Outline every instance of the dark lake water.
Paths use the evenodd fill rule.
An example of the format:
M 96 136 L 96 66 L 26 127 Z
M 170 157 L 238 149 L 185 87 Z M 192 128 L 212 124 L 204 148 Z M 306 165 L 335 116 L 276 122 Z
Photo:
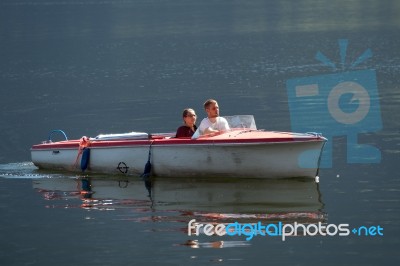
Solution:
M 2 0 L 0 6 L 0 135 L 3 140 L 0 145 L 0 265 L 195 265 L 398 265 L 400 242 L 400 183 L 399 179 L 400 139 L 400 3 L 396 1 L 313 1 L 208 1 L 60 0 L 14 1 Z M 37 170 L 30 161 L 30 146 L 46 139 L 52 129 L 63 129 L 71 139 L 107 133 L 119 133 L 132 131 L 171 132 L 181 125 L 181 111 L 188 106 L 194 108 L 201 119 L 204 115 L 202 104 L 208 98 L 218 99 L 222 115 L 254 114 L 258 128 L 285 131 L 314 131 L 323 133 L 329 140 L 320 172 L 320 183 L 301 179 L 270 180 L 258 179 L 183 178 L 153 179 L 151 195 L 141 178 L 98 175 L 82 176 L 70 173 Z M 284 242 L 280 237 L 256 236 L 248 242 L 245 236 L 188 236 L 188 222 L 193 219 L 206 223 L 261 223 L 349 224 L 349 228 L 370 227 L 383 228 L 383 235 L 313 236 L 288 237 Z

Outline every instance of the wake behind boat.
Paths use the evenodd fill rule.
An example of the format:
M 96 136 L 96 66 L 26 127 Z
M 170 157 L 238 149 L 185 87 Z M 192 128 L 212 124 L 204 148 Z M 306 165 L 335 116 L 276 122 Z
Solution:
M 134 132 L 123 134 L 114 134 L 100 135 L 94 138 L 83 137 L 79 140 L 68 140 L 64 132 L 60 131 L 64 134 L 66 140 L 53 142 L 50 135 L 48 140 L 40 144 L 33 145 L 31 149 L 32 162 L 38 167 L 44 169 L 58 169 L 74 171 L 85 171 L 97 173 L 106 173 L 136 175 L 142 174 L 145 166 L 145 174 L 150 174 L 156 176 L 185 176 L 216 176 L 260 178 L 316 177 L 318 173 L 320 158 L 326 139 L 319 134 L 313 133 L 298 133 L 257 130 L 253 115 L 226 117 L 232 130 L 216 135 L 205 135 L 196 139 L 184 138 L 175 138 L 173 133 L 161 134 L 149 134 L 142 132 Z

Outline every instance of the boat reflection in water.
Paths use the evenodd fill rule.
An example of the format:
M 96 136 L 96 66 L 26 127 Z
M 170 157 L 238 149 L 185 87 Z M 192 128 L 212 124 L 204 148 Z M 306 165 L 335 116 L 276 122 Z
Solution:
M 323 211 L 324 206 L 319 188 L 319 184 L 308 178 L 302 179 L 267 179 L 195 178 L 159 178 L 149 179 L 144 182 L 141 178 L 125 177 L 84 176 L 75 178 L 69 177 L 33 179 L 33 187 L 42 194 L 45 199 L 52 200 L 53 204 L 45 207 L 82 208 L 108 210 L 115 210 L 119 208 L 131 208 L 137 213 L 144 213 L 129 219 L 142 222 L 159 220 L 185 223 L 181 230 L 187 232 L 187 223 L 194 218 L 197 222 L 211 223 L 229 223 L 233 222 L 246 223 L 256 223 L 260 221 L 267 223 L 279 222 L 288 223 L 296 222 L 301 223 L 309 223 L 326 222 L 326 215 Z M 224 246 L 248 244 L 240 241 L 235 244 L 220 241 L 209 243 L 200 243 L 196 240 L 189 240 L 183 244 L 192 247 L 223 247 L 217 243 L 224 243 Z M 172 217 L 167 215 L 164 217 L 159 214 L 172 213 Z M 76 199 L 71 201 L 66 199 Z

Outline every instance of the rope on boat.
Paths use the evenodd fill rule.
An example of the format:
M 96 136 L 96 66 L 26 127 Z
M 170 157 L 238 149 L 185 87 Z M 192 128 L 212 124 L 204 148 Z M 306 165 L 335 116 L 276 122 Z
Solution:
M 315 176 L 315 182 L 318 183 L 319 183 L 319 176 L 320 164 L 324 147 L 327 141 L 328 140 L 324 138 L 321 133 L 312 132 L 308 132 L 305 134 L 310 134 L 316 136 L 316 137 L 324 139 L 324 142 L 320 151 L 319 158 L 318 156 L 317 169 Z
M 90 158 L 90 140 L 88 137 L 84 136 L 80 139 L 78 152 L 74 166 L 74 169 L 77 168 L 77 167 L 80 155 L 81 157 L 80 167 L 82 171 L 83 173 L 87 168 L 89 164 Z
M 153 139 L 150 143 L 148 155 L 148 159 L 145 165 L 143 174 L 141 176 L 145 184 L 145 186 L 149 194 L 148 196 L 151 198 L 152 196 L 152 183 L 150 178 L 151 174 L 152 165 L 151 164 L 151 149 L 154 141 Z
M 152 169 L 151 160 L 151 150 L 154 140 L 152 141 L 151 142 L 149 147 L 148 160 L 145 166 L 144 171 L 142 175 L 139 177 L 145 178 L 149 177 L 151 174 L 151 167 Z

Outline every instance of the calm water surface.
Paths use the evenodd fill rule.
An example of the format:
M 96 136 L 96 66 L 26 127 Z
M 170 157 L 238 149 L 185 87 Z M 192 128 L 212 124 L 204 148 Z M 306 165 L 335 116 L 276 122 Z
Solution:
M 398 50 L 400 46 L 400 4 L 396 1 L 224 1 L 66 1 L 56 0 L 34 1 L 5 1 L 0 2 L 0 135 L 4 141 L 0 145 L 0 265 L 68 265 L 80 263 L 87 265 L 263 265 L 397 265 L 399 261 L 400 184 L 398 172 L 400 133 L 400 58 Z M 46 139 L 51 129 L 64 129 L 71 139 L 83 136 L 134 131 L 157 132 L 172 132 L 181 124 L 181 109 L 191 106 L 203 118 L 202 103 L 208 98 L 218 98 L 222 115 L 254 114 L 258 128 L 287 131 L 293 130 L 286 81 L 295 78 L 371 69 L 375 71 L 382 128 L 378 130 L 366 130 L 358 134 L 359 142 L 376 146 L 381 154 L 380 162 L 351 164 L 347 159 L 347 132 L 329 139 L 333 144 L 332 167 L 321 169 L 319 185 L 311 180 L 296 179 L 274 180 L 252 179 L 189 178 L 151 179 L 151 189 L 138 177 L 73 174 L 38 170 L 30 162 L 29 146 Z M 253 222 L 349 223 L 350 227 L 383 226 L 384 236 L 308 236 L 290 237 L 284 242 L 278 237 L 255 236 L 250 242 L 243 236 L 188 236 L 187 225 L 191 219 L 209 223 Z M 347 39 L 346 67 L 358 58 L 369 48 L 373 55 L 350 70 L 340 63 L 342 57 L 338 43 L 338 39 Z M 337 65 L 338 71 L 326 66 L 315 58 L 318 50 Z M 315 127 L 324 134 L 330 134 L 330 129 L 322 126 L 322 119 L 315 119 Z M 311 114 L 323 117 L 322 109 Z M 312 103 L 298 111 L 313 109 Z

